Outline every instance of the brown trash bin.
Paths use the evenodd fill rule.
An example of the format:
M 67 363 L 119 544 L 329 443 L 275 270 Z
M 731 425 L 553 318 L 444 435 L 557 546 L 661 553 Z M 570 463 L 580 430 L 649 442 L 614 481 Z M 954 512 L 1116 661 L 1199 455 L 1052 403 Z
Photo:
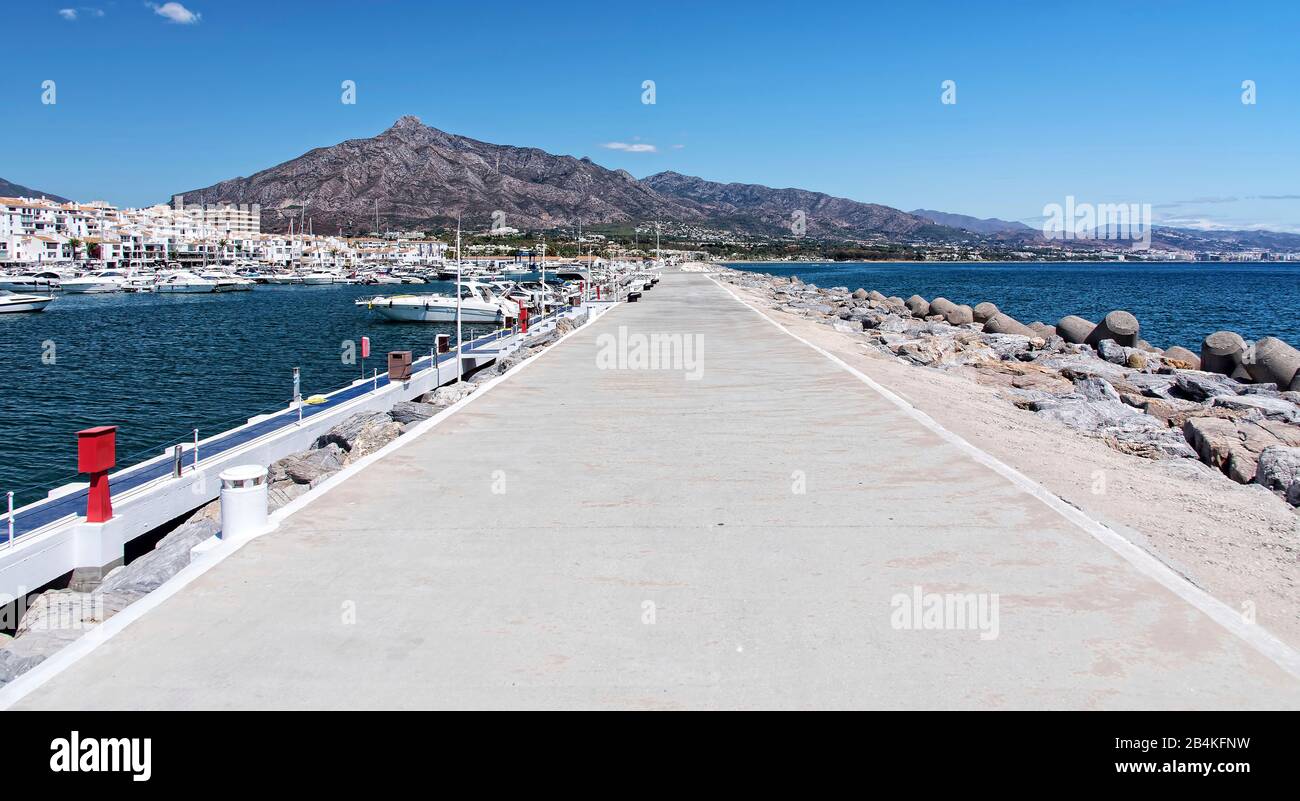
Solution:
M 391 381 L 405 381 L 410 379 L 412 372 L 412 353 L 408 351 L 394 351 L 388 353 L 388 376 Z

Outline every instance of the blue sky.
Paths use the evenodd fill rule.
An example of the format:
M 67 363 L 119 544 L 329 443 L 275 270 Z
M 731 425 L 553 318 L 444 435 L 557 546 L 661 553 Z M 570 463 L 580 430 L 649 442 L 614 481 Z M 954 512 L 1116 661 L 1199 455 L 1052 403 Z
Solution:
M 594 159 L 641 177 L 666 168 L 715 180 L 808 188 L 909 210 L 917 207 L 1035 222 L 1048 202 L 1149 202 L 1164 223 L 1300 230 L 1300 5 L 1292 2 L 898 3 L 843 2 L 453 3 L 394 0 L 185 0 L 180 4 L 117 0 L 7 1 L 0 8 L 7 66 L 0 74 L 0 177 L 78 199 L 138 205 L 268 167 L 314 148 L 380 132 L 405 113 L 452 133 Z M 342 81 L 356 81 L 357 104 L 340 103 Z M 940 103 L 944 80 L 956 81 L 957 104 Z M 55 80 L 57 103 L 42 104 L 42 81 Z M 1257 103 L 1241 103 L 1245 79 L 1256 82 Z M 656 82 L 656 103 L 641 103 L 645 79 Z M 610 149 L 609 144 L 639 145 L 642 152 Z

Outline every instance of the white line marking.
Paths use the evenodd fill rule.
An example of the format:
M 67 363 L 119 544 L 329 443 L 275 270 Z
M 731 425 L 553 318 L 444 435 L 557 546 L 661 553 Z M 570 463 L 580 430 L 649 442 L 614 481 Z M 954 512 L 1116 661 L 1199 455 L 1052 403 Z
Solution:
M 381 449 L 344 468 L 319 485 L 272 514 L 266 530 L 239 541 L 223 542 L 200 559 L 191 563 L 158 587 L 101 624 L 91 629 L 47 659 L 0 689 L 0 711 L 7 710 L 184 588 L 250 542 L 273 531 L 286 519 L 383 457 L 407 445 L 483 395 L 498 384 L 516 375 L 545 356 L 570 336 L 585 331 L 587 327 L 619 304 L 612 304 L 585 324 L 563 335 L 544 350 L 491 380 L 482 383 L 477 390 L 436 415 L 422 422 Z
M 743 299 L 710 274 L 707 278 L 737 301 L 783 332 L 812 349 L 859 379 L 910 417 L 1022 489 L 1114 551 L 1144 575 L 1154 580 L 1203 613 L 1251 646 L 1295 678 L 1300 678 L 1300 654 L 1259 625 L 1246 622 L 1238 612 L 1194 585 L 1153 556 L 1110 528 L 1088 516 L 1027 476 L 950 431 L 926 414 L 838 357 L 800 336 Z

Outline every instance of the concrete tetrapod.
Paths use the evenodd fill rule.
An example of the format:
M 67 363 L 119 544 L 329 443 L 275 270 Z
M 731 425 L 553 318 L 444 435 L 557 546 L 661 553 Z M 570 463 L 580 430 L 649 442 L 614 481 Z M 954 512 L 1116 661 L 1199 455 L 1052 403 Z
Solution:
M 1097 325 L 1076 315 L 1070 315 L 1060 319 L 1056 326 L 1057 332 L 1067 342 L 1074 344 L 1082 344 L 1086 342 Z
M 1246 347 L 1242 337 L 1234 332 L 1226 331 L 1218 331 L 1207 336 L 1202 343 L 1200 358 L 1202 370 L 1230 376 L 1240 364 L 1240 357 Z
M 1117 344 L 1129 347 L 1134 347 L 1138 346 L 1140 326 L 1136 317 L 1127 311 L 1116 310 L 1107 314 L 1101 323 L 1094 328 L 1087 338 L 1086 343 L 1095 346 L 1105 339 L 1114 340 Z
M 1253 348 L 1248 347 L 1243 350 L 1242 363 L 1255 383 L 1274 383 L 1282 391 L 1300 388 L 1300 351 L 1277 337 L 1267 336 L 1255 342 Z

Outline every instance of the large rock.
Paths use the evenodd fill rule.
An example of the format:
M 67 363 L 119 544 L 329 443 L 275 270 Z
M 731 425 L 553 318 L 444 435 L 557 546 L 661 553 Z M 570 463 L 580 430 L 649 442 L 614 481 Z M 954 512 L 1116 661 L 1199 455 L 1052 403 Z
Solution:
M 1255 394 L 1244 394 L 1240 395 L 1220 395 L 1213 397 L 1213 405 L 1231 409 L 1244 410 L 1254 409 L 1259 411 L 1265 418 L 1293 424 L 1300 424 L 1300 407 L 1290 401 L 1281 398 Z
M 1240 335 L 1229 331 L 1218 331 L 1207 336 L 1202 343 L 1200 359 L 1201 365 L 1199 369 L 1230 376 L 1240 365 L 1240 359 L 1246 344 Z
M 1237 395 L 1236 382 L 1213 373 L 1205 372 L 1179 371 L 1174 376 L 1171 392 L 1173 396 L 1200 402 L 1222 395 Z
M 1256 383 L 1275 383 L 1281 390 L 1300 389 L 1300 351 L 1277 337 L 1262 337 L 1243 353 L 1242 364 Z
M 1199 356 L 1191 351 L 1180 346 L 1173 346 L 1164 351 L 1163 355 L 1166 360 L 1177 364 L 1185 369 L 1201 370 L 1201 361 Z
M 346 453 L 340 445 L 335 442 L 328 442 L 323 446 L 306 452 L 285 457 L 272 464 L 269 471 L 269 480 L 273 483 L 286 478 L 300 484 L 310 484 L 341 469 L 343 465 Z
M 418 401 L 431 404 L 441 409 L 451 406 L 471 394 L 478 388 L 474 385 L 466 382 L 448 384 L 420 397 Z
M 1266 448 L 1273 446 L 1300 447 L 1300 428 L 1272 420 L 1227 419 L 1206 417 L 1196 417 L 1187 420 L 1183 427 L 1184 434 L 1203 462 L 1222 471 L 1230 478 L 1240 483 L 1252 483 L 1257 473 L 1259 456 Z
M 399 423 L 404 424 L 423 421 L 432 417 L 441 411 L 441 407 L 433 404 L 410 401 L 395 404 L 389 413 L 393 420 Z
M 1055 420 L 1086 435 L 1102 439 L 1111 448 L 1121 452 L 1152 459 L 1175 458 L 1192 458 L 1196 455 L 1176 429 L 1170 429 L 1162 422 L 1116 400 L 1090 400 L 1076 394 L 1062 398 L 1049 398 L 1030 404 L 1030 408 L 1047 418 Z
M 315 447 L 322 448 L 331 443 L 337 444 L 344 450 L 350 452 L 354 450 L 355 441 L 368 427 L 393 422 L 388 414 L 380 412 L 361 412 L 353 415 L 334 427 L 317 439 Z
M 121 568 L 114 570 L 106 577 L 97 590 L 110 593 L 148 593 L 155 589 L 190 563 L 190 552 L 192 548 L 217 534 L 220 526 L 212 521 L 200 520 L 184 524 L 164 537 L 156 544 L 154 549 Z
M 347 461 L 351 463 L 384 447 L 402 434 L 403 425 L 391 420 L 383 422 L 374 422 L 363 428 L 354 439 L 352 448 L 347 455 Z
M 1265 448 L 1259 455 L 1256 477 L 1258 483 L 1280 494 L 1291 504 L 1300 506 L 1300 448 L 1276 445 Z

